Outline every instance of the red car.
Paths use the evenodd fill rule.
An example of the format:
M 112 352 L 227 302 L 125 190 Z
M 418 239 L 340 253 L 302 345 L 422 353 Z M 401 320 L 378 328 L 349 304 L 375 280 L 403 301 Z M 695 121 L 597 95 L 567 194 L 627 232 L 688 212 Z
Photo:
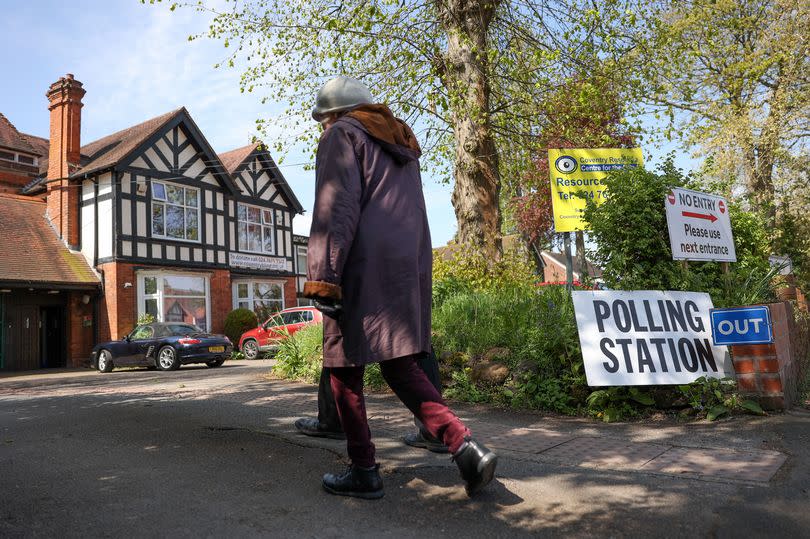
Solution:
M 282 310 L 272 316 L 257 328 L 247 331 L 240 337 L 239 348 L 244 354 L 247 359 L 256 359 L 261 352 L 273 351 L 277 349 L 279 342 L 307 325 L 318 324 L 322 323 L 322 313 L 313 307 L 296 307 Z

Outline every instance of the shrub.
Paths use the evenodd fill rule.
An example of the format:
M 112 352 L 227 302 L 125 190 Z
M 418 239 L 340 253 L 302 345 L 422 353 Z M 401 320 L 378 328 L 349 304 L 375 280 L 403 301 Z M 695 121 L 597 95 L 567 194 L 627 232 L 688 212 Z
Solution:
M 281 342 L 275 358 L 276 364 L 273 369 L 276 374 L 284 378 L 297 380 L 312 383 L 318 383 L 323 364 L 323 324 L 318 324 L 305 327 Z M 388 387 L 381 374 L 379 364 L 375 363 L 366 366 L 364 377 L 364 386 L 373 389 Z
M 435 256 L 433 266 L 433 305 L 439 305 L 447 298 L 464 291 L 479 291 L 532 285 L 537 280 L 534 269 L 527 256 L 518 249 L 506 250 L 500 260 L 496 261 L 486 258 L 482 252 L 467 246 L 452 245 L 452 255 L 447 258 Z
M 243 333 L 258 326 L 258 321 L 254 312 L 247 309 L 240 308 L 231 311 L 226 317 L 224 327 L 224 333 L 233 343 L 238 344 L 240 338 Z
M 454 293 L 433 309 L 434 346 L 439 354 L 449 352 L 455 357 L 475 358 L 494 348 L 508 348 L 510 352 L 508 362 L 510 377 L 503 386 L 491 387 L 475 384 L 470 378 L 468 361 L 453 362 L 447 396 L 471 402 L 496 401 L 510 406 L 551 410 L 563 413 L 570 413 L 583 404 L 586 394 L 581 355 L 571 294 L 562 286 L 550 286 L 540 287 L 523 285 L 502 289 L 467 290 Z
M 506 289 L 493 289 L 477 291 L 462 291 L 451 296 L 433 310 L 434 344 L 438 352 L 465 352 L 472 356 L 479 355 L 493 348 L 506 346 L 512 353 L 513 361 L 531 361 L 544 372 L 552 376 L 562 372 L 580 371 L 581 361 L 578 335 L 571 297 L 564 286 L 521 286 Z
M 318 383 L 322 366 L 323 324 L 317 324 L 304 327 L 288 338 L 281 341 L 275 359 L 274 372 L 285 378 L 314 383 Z

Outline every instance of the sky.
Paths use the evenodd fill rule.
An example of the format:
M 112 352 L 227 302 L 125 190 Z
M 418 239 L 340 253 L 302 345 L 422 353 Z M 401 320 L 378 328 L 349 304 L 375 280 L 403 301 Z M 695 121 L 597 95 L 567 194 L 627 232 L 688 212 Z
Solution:
M 204 39 L 189 41 L 187 37 L 208 27 L 208 16 L 188 9 L 169 10 L 167 5 L 144 5 L 138 0 L 3 0 L 3 16 L 0 20 L 0 50 L 5 51 L 1 65 L 5 81 L 0 86 L 0 110 L 21 132 L 48 137 L 49 121 L 45 93 L 49 85 L 68 72 L 83 83 L 86 93 L 83 100 L 81 137 L 84 144 L 180 107 L 185 106 L 215 151 L 220 153 L 249 144 L 256 132 L 255 119 L 280 113 L 285 106 L 276 103 L 260 104 L 259 96 L 239 92 L 239 69 L 213 68 L 215 64 L 227 56 L 221 42 Z M 314 196 L 314 172 L 301 165 L 311 160 L 309 149 L 294 141 L 293 134 L 279 130 L 272 133 L 276 140 L 264 140 L 270 147 L 280 140 L 288 150 L 279 167 L 306 211 L 294 219 L 294 233 L 308 235 Z M 450 199 L 451 187 L 428 175 L 422 175 L 433 246 L 441 246 L 451 240 L 457 229 Z M 648 165 L 657 163 L 675 147 L 643 148 Z M 678 158 L 679 165 L 689 169 L 690 161 Z M 316 132 L 320 127 L 313 121 L 310 127 Z

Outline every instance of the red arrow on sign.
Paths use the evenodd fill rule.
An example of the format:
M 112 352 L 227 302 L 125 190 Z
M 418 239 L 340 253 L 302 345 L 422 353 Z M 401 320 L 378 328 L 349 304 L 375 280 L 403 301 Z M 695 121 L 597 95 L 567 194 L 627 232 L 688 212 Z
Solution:
M 689 217 L 710 220 L 713 224 L 718 218 L 712 214 L 703 214 L 685 211 L 683 211 L 682 214 L 685 217 Z

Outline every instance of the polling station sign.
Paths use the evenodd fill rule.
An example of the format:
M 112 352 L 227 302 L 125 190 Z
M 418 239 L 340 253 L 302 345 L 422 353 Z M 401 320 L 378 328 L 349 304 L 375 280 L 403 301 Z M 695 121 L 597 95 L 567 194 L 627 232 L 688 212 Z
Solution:
M 597 204 L 601 204 L 606 198 L 604 180 L 610 172 L 630 167 L 639 167 L 643 165 L 641 148 L 621 149 L 598 148 L 600 149 L 549 149 L 549 164 L 554 222 L 555 232 L 568 232 L 588 229 L 583 215 L 587 200 L 577 194 L 580 193 Z
M 646 385 L 683 384 L 689 383 L 702 376 L 720 378 L 733 375 L 733 368 L 726 348 L 713 345 L 710 320 L 711 298 L 707 293 L 651 291 L 574 291 L 572 293 L 587 380 L 589 386 Z
M 736 253 L 727 203 L 723 197 L 681 188 L 673 188 L 665 197 L 666 214 L 672 253 L 675 260 L 736 262 Z

